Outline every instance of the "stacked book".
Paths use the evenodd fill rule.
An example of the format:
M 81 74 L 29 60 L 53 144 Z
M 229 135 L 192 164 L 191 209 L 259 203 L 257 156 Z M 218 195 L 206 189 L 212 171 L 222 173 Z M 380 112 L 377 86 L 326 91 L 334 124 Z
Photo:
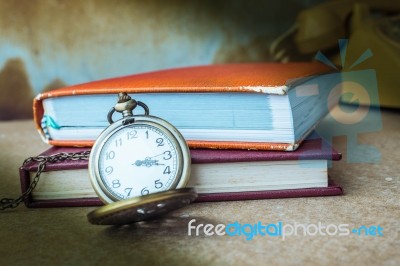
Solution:
M 198 201 L 212 201 L 341 195 L 343 190 L 328 179 L 328 165 L 330 160 L 339 160 L 341 155 L 319 137 L 311 133 L 318 123 L 339 100 L 340 93 L 334 89 L 340 82 L 340 75 L 317 63 L 293 63 L 287 64 L 253 63 L 200 66 L 166 70 L 104 80 L 71 86 L 39 94 L 34 101 L 34 118 L 42 139 L 54 146 L 41 155 L 47 155 L 63 152 L 78 152 L 90 149 L 100 132 L 108 126 L 107 113 L 114 104 L 118 92 L 127 92 L 136 100 L 146 103 L 150 109 L 150 114 L 165 119 L 179 129 L 191 149 L 192 171 L 188 186 L 194 186 L 199 194 Z M 47 165 L 38 184 L 26 202 L 27 206 L 34 207 L 69 206 L 89 206 L 101 204 L 90 184 L 87 168 L 87 161 L 67 161 Z M 22 191 L 26 191 L 38 165 L 33 162 L 20 168 Z

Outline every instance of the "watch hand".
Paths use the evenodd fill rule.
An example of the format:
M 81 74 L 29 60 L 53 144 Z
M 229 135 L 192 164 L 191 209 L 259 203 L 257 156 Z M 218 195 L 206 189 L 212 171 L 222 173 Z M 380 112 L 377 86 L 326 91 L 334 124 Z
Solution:
M 164 154 L 165 152 L 162 153 L 154 156 L 148 157 L 146 158 L 152 158 L 160 156 Z
M 158 161 L 159 160 L 151 160 L 151 159 L 165 154 L 165 152 L 150 157 L 146 157 L 145 160 L 138 160 L 133 164 L 132 165 L 140 166 L 143 165 L 147 165 L 145 166 L 150 167 L 154 164 L 155 165 L 165 165 L 163 164 L 159 164 Z
M 150 167 L 154 165 L 165 165 L 163 164 L 159 164 L 158 161 L 159 160 L 151 160 L 152 157 L 146 157 L 145 160 L 138 160 L 133 164 L 131 165 L 134 165 L 139 166 L 139 167 L 143 165 L 147 167 Z M 154 155 L 153 157 L 155 157 Z

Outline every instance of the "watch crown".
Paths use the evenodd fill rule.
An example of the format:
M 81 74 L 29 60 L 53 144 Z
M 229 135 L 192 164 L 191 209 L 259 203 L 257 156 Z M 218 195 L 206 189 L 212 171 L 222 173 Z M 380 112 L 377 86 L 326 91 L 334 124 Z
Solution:
M 117 112 L 121 112 L 125 118 L 127 116 L 132 116 L 132 110 L 136 108 L 138 104 L 137 105 L 137 101 L 131 98 L 127 93 L 123 92 L 118 94 L 118 101 L 114 108 Z
M 112 116 L 115 111 L 122 113 L 123 117 L 124 118 L 133 116 L 133 112 L 132 112 L 138 105 L 142 107 L 145 111 L 145 115 L 149 115 L 149 109 L 146 104 L 142 103 L 144 102 L 137 101 L 133 99 L 125 92 L 120 92 L 122 93 L 118 93 L 118 100 L 116 104 L 108 113 L 107 118 L 110 124 L 114 123 Z M 129 121 L 135 121 L 133 120 L 135 119 L 131 120 Z
M 118 93 L 118 103 L 121 103 L 126 102 L 130 100 L 131 100 L 131 98 L 127 93 L 123 92 L 122 93 Z

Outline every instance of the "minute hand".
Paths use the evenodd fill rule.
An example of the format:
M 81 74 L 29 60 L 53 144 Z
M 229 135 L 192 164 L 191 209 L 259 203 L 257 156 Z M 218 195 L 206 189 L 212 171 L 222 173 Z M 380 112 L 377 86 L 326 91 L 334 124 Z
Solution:
M 164 151 L 164 152 L 154 156 L 150 157 L 147 157 L 151 159 L 152 158 L 158 157 L 159 156 L 164 155 L 163 159 L 165 160 L 169 160 L 172 156 L 172 155 L 171 151 Z M 167 155 L 167 159 L 166 157 Z

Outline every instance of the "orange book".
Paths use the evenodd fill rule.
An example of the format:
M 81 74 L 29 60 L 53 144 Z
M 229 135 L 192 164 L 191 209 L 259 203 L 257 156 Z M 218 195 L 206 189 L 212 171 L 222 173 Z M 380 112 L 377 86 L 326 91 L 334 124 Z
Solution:
M 332 105 L 337 101 L 339 96 L 331 97 L 330 93 L 338 81 L 338 75 L 320 63 L 290 63 L 286 64 L 268 63 L 241 63 L 235 64 L 209 65 L 171 69 L 108 79 L 70 86 L 39 94 L 34 100 L 33 106 L 35 123 L 43 139 L 51 145 L 62 146 L 91 146 L 99 133 L 108 125 L 106 117 L 108 110 L 114 105 L 118 92 L 127 92 L 135 99 L 146 103 L 150 109 L 150 114 L 161 117 L 175 125 L 182 133 L 191 148 L 244 149 L 275 150 L 295 150 L 298 145 L 327 113 Z

